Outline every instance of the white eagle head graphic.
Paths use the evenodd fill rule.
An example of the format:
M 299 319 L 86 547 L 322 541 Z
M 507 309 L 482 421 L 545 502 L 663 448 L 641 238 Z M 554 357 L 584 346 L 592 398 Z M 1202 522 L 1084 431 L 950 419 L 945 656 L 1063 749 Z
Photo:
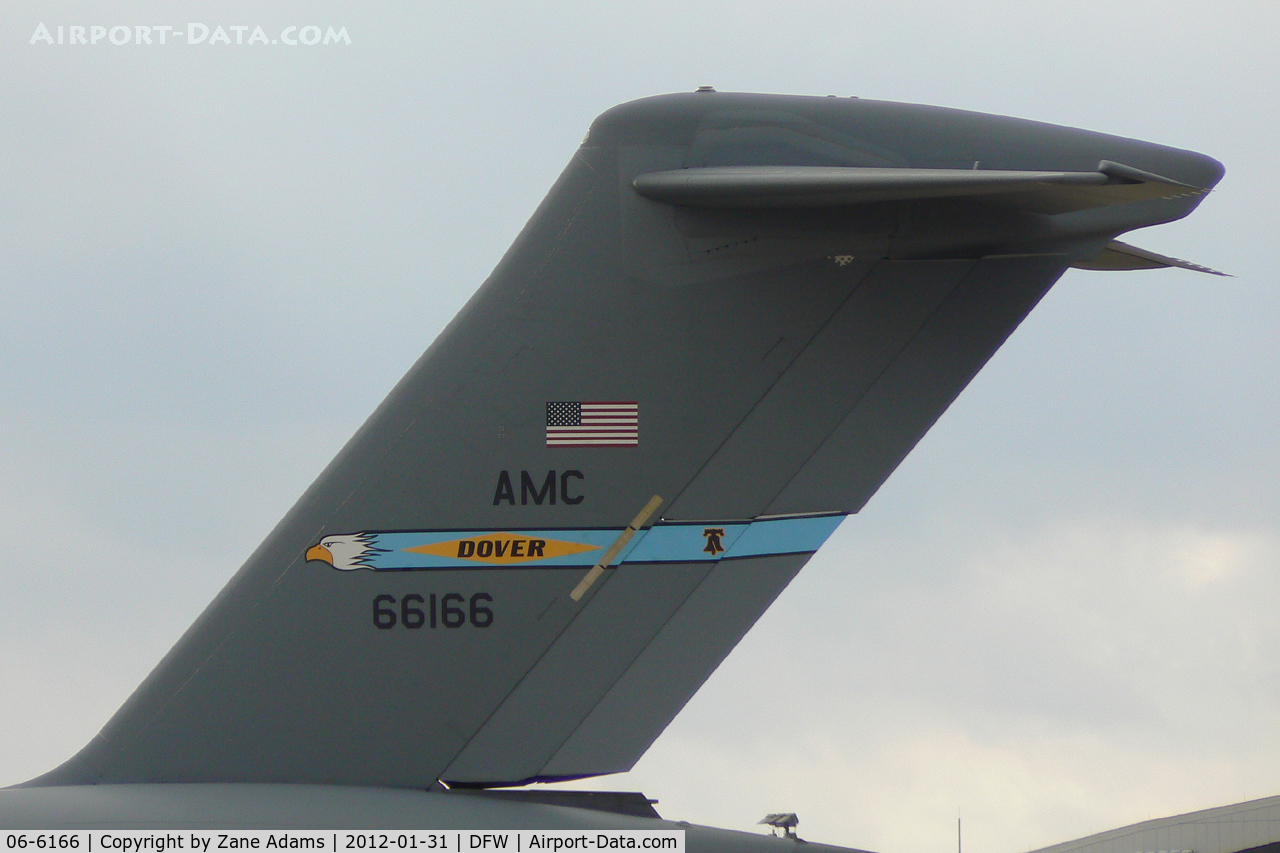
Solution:
M 318 544 L 308 549 L 305 555 L 307 561 L 316 560 L 326 562 L 336 569 L 345 571 L 373 568 L 369 563 L 374 554 L 382 552 L 371 544 L 372 536 L 366 533 L 355 533 L 351 534 L 334 534 L 323 537 Z

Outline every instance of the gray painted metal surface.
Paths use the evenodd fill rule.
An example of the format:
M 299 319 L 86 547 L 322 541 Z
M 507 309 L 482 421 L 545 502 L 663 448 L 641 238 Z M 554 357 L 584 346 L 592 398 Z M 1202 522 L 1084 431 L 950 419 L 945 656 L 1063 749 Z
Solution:
M 994 352 L 1065 270 L 1067 259 L 1061 255 L 986 256 L 975 265 L 861 397 L 764 512 L 769 514 L 803 512 L 814 506 L 833 506 L 852 513 L 859 510 Z
M 1280 842 L 1280 795 L 1181 815 L 1146 821 L 1041 849 L 1035 853 L 1190 853 L 1234 853 Z
M 979 169 L 975 167 L 967 170 L 908 168 L 897 169 L 837 166 L 730 166 L 676 169 L 639 175 L 632 184 L 640 195 L 661 202 L 700 208 L 791 208 L 847 206 L 879 202 L 964 197 L 1019 210 L 1053 214 L 1142 200 L 1200 195 L 1207 191 L 1109 161 L 1101 161 L 1094 172 L 1046 172 Z
M 1221 165 L 1203 155 L 1085 131 L 945 109 L 849 99 L 700 93 L 644 99 L 605 112 L 493 274 L 99 735 L 69 762 L 31 783 L 30 803 L 57 800 L 47 786 L 161 783 L 262 783 L 427 788 L 438 781 L 496 785 L 628 770 L 845 514 L 857 512 L 1068 265 L 1108 264 L 1117 234 L 1187 215 L 1222 175 Z M 585 571 L 654 495 L 662 509 L 580 601 L 569 596 Z M 697 184 L 703 200 L 671 194 Z M 75 802 L 98 801 L 77 786 Z
M 730 517 L 750 518 L 765 513 L 772 501 L 912 339 L 976 262 L 969 260 L 881 261 L 872 269 L 770 387 L 671 506 L 666 515 L 673 518 L 715 518 L 725 510 Z M 811 506 L 825 506 L 827 511 L 843 509 L 846 501 L 830 501 L 822 495 Z M 743 471 L 754 471 L 754 476 L 744 478 Z
M 476 783 L 540 777 L 544 766 L 693 591 L 704 579 L 712 564 L 679 563 L 667 565 L 622 565 L 599 591 L 589 608 L 559 637 L 442 774 L 450 783 Z M 574 768 L 564 776 L 586 775 L 581 768 Z M 530 720 L 536 720 L 538 728 L 530 732 Z
M 716 564 L 704 580 L 548 762 L 538 775 L 554 778 L 584 773 L 603 774 L 629 771 L 669 722 L 668 709 L 682 707 L 809 559 L 809 554 L 771 556 L 750 560 L 724 560 Z

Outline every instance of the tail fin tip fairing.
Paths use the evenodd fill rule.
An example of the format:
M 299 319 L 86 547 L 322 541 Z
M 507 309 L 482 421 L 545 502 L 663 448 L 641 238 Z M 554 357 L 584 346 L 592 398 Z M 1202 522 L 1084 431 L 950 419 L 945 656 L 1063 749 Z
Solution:
M 505 258 L 468 304 L 97 737 L 69 762 L 31 784 L 122 782 L 274 782 L 427 787 L 439 780 L 481 786 L 627 770 L 843 518 L 859 509 L 1064 270 L 1099 256 L 1120 232 L 1187 215 L 1222 174 L 1219 164 L 1201 155 L 1093 133 L 971 113 L 870 101 L 715 93 L 665 96 L 623 105 L 603 115 Z M 855 204 L 779 206 L 736 186 L 743 205 L 700 207 L 646 188 L 645 175 L 676 183 L 698 169 L 812 178 L 820 170 L 878 170 L 888 184 L 948 186 L 944 195 L 891 194 Z M 1130 192 L 1098 205 L 1010 206 L 952 191 L 965 182 L 1026 173 L 1094 175 L 1039 183 L 1035 192 Z
M 1078 261 L 1072 264 L 1073 268 L 1095 270 L 1128 270 L 1178 268 L 1223 277 L 1231 277 L 1229 274 L 1192 262 L 1142 249 L 1117 240 L 1112 240 L 1095 257 Z

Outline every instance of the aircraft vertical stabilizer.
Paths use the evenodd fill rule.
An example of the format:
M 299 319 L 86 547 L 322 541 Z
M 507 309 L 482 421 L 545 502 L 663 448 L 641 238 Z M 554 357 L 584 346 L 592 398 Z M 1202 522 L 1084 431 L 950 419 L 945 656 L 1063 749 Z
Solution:
M 29 785 L 237 782 L 406 787 L 489 786 L 627 771 L 846 515 L 857 512 L 1068 266 L 1112 265 L 1120 232 L 1187 215 L 1221 176 L 1221 166 L 1202 155 L 1094 133 L 951 110 L 863 100 L 707 93 L 638 100 L 601 115 L 542 205 L 487 281 L 98 736 L 70 761 Z

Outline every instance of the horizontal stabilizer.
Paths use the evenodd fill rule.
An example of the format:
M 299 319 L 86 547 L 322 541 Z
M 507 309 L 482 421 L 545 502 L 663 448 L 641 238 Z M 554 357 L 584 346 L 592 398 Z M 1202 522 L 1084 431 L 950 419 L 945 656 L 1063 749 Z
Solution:
M 1145 200 L 1179 198 L 1204 194 L 1205 190 L 1103 159 L 1092 172 L 813 166 L 726 166 L 669 170 L 638 175 L 633 186 L 640 195 L 661 203 L 701 208 L 803 208 L 849 206 L 877 202 L 953 198 L 967 198 L 1038 213 L 1055 214 Z
M 1220 276 L 1231 277 L 1227 274 L 1195 263 L 1145 250 L 1119 241 L 1111 241 L 1099 255 L 1086 261 L 1078 261 L 1072 264 L 1073 268 L 1095 270 L 1124 270 L 1157 269 L 1173 267 Z

